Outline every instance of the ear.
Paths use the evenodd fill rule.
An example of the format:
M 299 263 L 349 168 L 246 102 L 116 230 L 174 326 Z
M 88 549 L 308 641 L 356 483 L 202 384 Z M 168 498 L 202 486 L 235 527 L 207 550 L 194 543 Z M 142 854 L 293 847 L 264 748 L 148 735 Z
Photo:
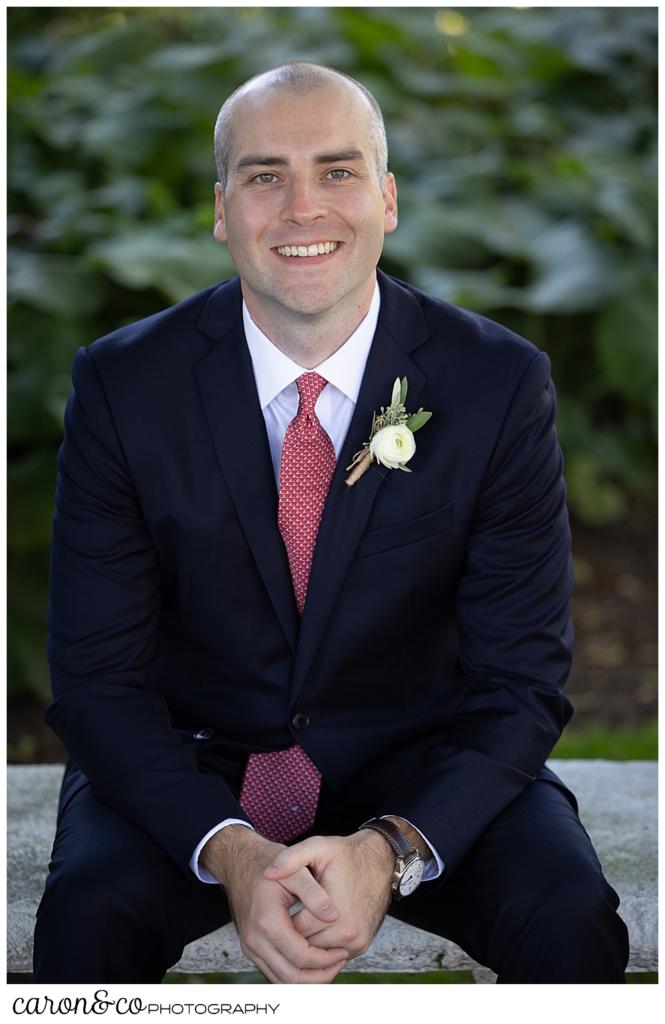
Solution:
M 396 182 L 393 174 L 389 172 L 385 177 L 382 190 L 384 202 L 384 230 L 386 234 L 394 231 L 398 224 L 397 191 Z
M 227 237 L 223 193 L 221 184 L 218 181 L 215 185 L 215 199 L 214 228 L 213 235 L 216 240 L 221 243 L 226 243 Z

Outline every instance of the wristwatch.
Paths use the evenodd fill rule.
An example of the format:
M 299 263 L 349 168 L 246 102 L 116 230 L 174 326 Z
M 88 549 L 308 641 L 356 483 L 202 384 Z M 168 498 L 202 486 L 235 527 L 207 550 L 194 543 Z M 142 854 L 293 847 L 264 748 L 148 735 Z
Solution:
M 424 869 L 424 862 L 420 854 L 411 844 L 400 828 L 392 820 L 381 818 L 373 818 L 361 824 L 360 829 L 368 828 L 379 832 L 387 841 L 396 855 L 396 863 L 391 885 L 393 899 L 398 900 L 414 892 L 422 880 Z

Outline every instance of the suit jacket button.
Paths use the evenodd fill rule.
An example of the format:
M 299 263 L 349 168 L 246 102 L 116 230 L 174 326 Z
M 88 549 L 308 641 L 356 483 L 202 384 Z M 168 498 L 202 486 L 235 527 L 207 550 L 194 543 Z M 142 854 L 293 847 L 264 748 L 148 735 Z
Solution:
M 194 732 L 193 738 L 198 741 L 203 741 L 211 738 L 213 734 L 213 730 L 209 728 L 202 728 Z
M 297 712 L 293 717 L 291 723 L 294 729 L 303 730 L 307 729 L 310 723 L 310 719 L 309 716 L 301 712 Z

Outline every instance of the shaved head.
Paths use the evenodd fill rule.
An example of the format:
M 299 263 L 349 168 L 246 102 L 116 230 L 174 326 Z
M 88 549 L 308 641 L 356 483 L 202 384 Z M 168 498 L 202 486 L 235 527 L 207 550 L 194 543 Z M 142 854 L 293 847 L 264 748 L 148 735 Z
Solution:
M 330 68 L 310 62 L 295 62 L 282 65 L 252 77 L 231 94 L 220 109 L 215 126 L 214 141 L 218 179 L 224 191 L 228 180 L 230 156 L 235 140 L 235 114 L 242 105 L 242 100 L 258 90 L 291 91 L 302 94 L 318 89 L 341 87 L 354 90 L 367 105 L 368 123 L 368 132 L 373 151 L 378 179 L 382 182 L 387 172 L 388 155 L 385 129 L 381 110 L 374 96 L 359 82 L 349 76 Z

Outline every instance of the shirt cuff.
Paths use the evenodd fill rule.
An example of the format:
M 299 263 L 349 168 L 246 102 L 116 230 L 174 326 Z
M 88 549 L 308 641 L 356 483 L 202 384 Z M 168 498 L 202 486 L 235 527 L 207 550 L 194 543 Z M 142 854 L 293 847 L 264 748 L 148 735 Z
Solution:
M 433 859 L 426 860 L 422 881 L 434 880 L 440 877 L 445 869 L 445 865 L 435 848 L 421 830 L 406 818 L 402 819 L 408 822 L 409 825 L 417 831 L 429 847 L 433 855 Z M 382 815 L 382 817 L 389 817 L 389 815 Z
M 218 880 L 209 872 L 198 863 L 201 852 L 207 841 L 216 833 L 225 827 L 232 824 L 240 824 L 252 829 L 254 827 L 245 820 L 232 818 L 227 818 L 220 823 L 209 830 L 196 847 L 189 863 L 190 869 L 197 879 L 206 884 L 219 884 Z

